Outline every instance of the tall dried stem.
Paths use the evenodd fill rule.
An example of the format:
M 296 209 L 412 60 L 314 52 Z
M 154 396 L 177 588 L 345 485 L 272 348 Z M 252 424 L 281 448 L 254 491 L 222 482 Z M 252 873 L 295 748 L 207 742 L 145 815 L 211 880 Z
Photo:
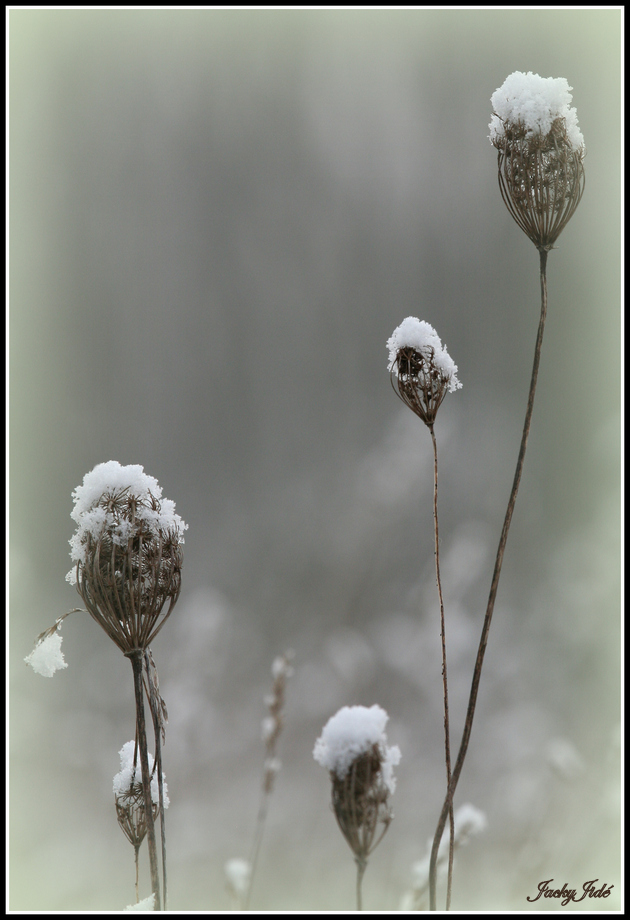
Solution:
M 136 729 L 140 758 L 143 790 L 145 803 L 145 810 L 152 890 L 155 897 L 155 910 L 160 910 L 161 906 L 159 872 L 155 828 L 152 805 L 151 778 L 149 767 L 145 717 L 144 711 L 143 668 L 143 650 L 139 649 L 125 653 L 131 662 L 134 676 L 134 686 L 136 706 Z
M 531 422 L 547 308 L 547 291 L 546 268 L 548 251 L 540 248 L 541 309 L 525 419 L 514 479 L 508 503 L 496 557 L 493 576 L 474 671 L 464 729 L 459 751 L 438 823 L 431 852 L 430 871 L 430 910 L 436 910 L 436 882 L 438 849 L 446 821 L 452 807 L 453 798 L 466 755 L 471 732 L 483 662 L 488 639 L 506 544 L 521 477 Z
M 135 868 L 135 883 L 136 903 L 139 903 L 139 852 L 140 846 L 134 846 Z
M 282 765 L 276 755 L 276 747 L 284 725 L 283 713 L 285 698 L 286 684 L 293 671 L 290 663 L 294 654 L 290 648 L 282 655 L 275 658 L 272 665 L 273 684 L 271 694 L 265 699 L 270 714 L 263 720 L 262 727 L 266 751 L 261 798 L 249 863 L 250 871 L 244 901 L 244 909 L 248 909 L 265 825 L 269 806 L 270 797 L 273 790 L 277 773 Z
M 357 907 L 357 911 L 362 912 L 362 882 L 364 873 L 367 866 L 367 860 L 362 858 L 356 858 L 357 870 L 356 891 Z
M 157 771 L 161 839 L 163 894 L 163 908 L 167 911 L 167 876 L 164 791 L 161 748 L 166 735 L 164 725 L 168 718 L 165 704 L 160 694 L 157 671 L 150 648 L 146 648 L 144 652 L 144 664 L 146 681 L 145 688 L 149 702 L 153 722 L 155 742 L 155 763 L 154 767 Z
M 448 687 L 444 605 L 441 581 L 439 557 L 438 494 L 438 461 L 437 442 L 432 423 L 429 427 L 432 440 L 434 456 L 434 493 L 433 510 L 435 534 L 435 548 L 436 578 L 440 607 L 440 624 L 442 655 L 442 665 L 444 712 L 445 751 L 445 760 L 447 780 L 447 792 L 450 785 L 451 777 L 450 733 L 449 720 Z M 446 911 L 450 909 L 452 882 L 454 836 L 454 819 L 453 804 L 451 799 L 449 811 L 450 831 Z

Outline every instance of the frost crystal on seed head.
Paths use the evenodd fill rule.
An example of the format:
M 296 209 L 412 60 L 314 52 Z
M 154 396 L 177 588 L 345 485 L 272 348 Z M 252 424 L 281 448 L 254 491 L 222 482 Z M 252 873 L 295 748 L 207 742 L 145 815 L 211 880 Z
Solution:
M 385 726 L 389 718 L 388 714 L 377 704 L 369 708 L 361 706 L 343 707 L 326 723 L 315 745 L 313 753 L 314 759 L 340 779 L 345 777 L 354 761 L 361 755 L 371 750 L 375 745 L 381 749 L 382 763 L 386 769 L 387 777 L 383 777 L 390 792 L 395 790 L 395 780 L 393 776 L 393 767 L 399 763 L 401 754 L 398 745 L 388 749 Z
M 155 478 L 145 474 L 142 465 L 123 465 L 113 460 L 99 464 L 84 477 L 83 483 L 72 492 L 74 507 L 70 517 L 78 524 L 77 530 L 70 541 L 72 562 L 85 562 L 89 536 L 97 540 L 105 530 L 109 531 L 113 542 L 122 547 L 139 527 L 156 537 L 161 532 L 174 532 L 182 544 L 187 526 L 175 510 L 175 503 L 168 499 L 161 499 L 162 489 Z M 71 584 L 76 583 L 76 566 L 65 576 Z M 125 504 L 133 507 L 134 517 L 132 521 L 125 512 Z
M 140 758 L 139 751 L 136 756 L 136 763 L 134 771 L 134 753 L 136 749 L 134 740 L 125 743 L 119 752 L 120 760 L 120 771 L 114 776 L 113 785 L 114 794 L 117 798 L 129 792 L 133 785 L 142 785 Z M 154 804 L 159 804 L 159 789 L 157 773 L 153 771 L 153 756 L 148 752 L 149 771 L 153 774 L 151 782 L 151 797 Z M 168 808 L 170 802 L 164 773 L 162 773 L 163 781 L 163 791 L 164 809 Z
M 52 635 L 48 635 L 38 643 L 30 654 L 23 660 L 31 666 L 36 673 L 46 677 L 52 677 L 55 672 L 68 667 L 61 650 L 62 637 L 58 632 L 54 632 Z
M 387 345 L 389 352 L 389 370 L 399 376 L 399 368 L 396 362 L 397 356 L 400 350 L 410 348 L 423 355 L 426 360 L 433 358 L 435 367 L 448 382 L 448 391 L 453 392 L 462 386 L 456 376 L 458 369 L 435 330 L 430 324 L 415 317 L 409 316 L 396 328 L 388 340 Z
M 521 124 L 529 136 L 536 134 L 548 135 L 557 118 L 565 120 L 567 138 L 572 149 L 577 152 L 584 149 L 584 138 L 578 126 L 576 109 L 570 106 L 572 99 L 571 88 L 565 78 L 544 78 L 531 72 L 525 73 L 517 71 L 508 76 L 504 83 L 491 97 L 494 112 L 490 124 L 490 139 L 494 146 L 500 146 L 505 135 L 505 124 Z

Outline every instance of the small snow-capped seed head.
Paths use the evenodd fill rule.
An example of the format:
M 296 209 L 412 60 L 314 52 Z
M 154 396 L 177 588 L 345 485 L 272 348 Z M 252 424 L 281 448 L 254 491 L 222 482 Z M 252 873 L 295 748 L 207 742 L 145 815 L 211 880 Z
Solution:
M 358 863 L 364 865 L 368 857 L 383 837 L 393 817 L 389 799 L 395 788 L 393 768 L 400 760 L 400 749 L 396 746 L 388 748 L 384 728 L 389 715 L 377 705 L 368 708 L 360 706 L 344 707 L 328 721 L 315 745 L 314 758 L 329 770 L 332 783 L 332 804 L 338 824 Z
M 118 822 L 125 836 L 135 848 L 140 847 L 146 835 L 147 829 L 145 803 L 142 782 L 134 783 L 127 792 L 119 794 L 115 798 L 116 813 Z M 156 819 L 158 811 L 158 804 L 152 804 L 153 819 Z
M 124 653 L 146 648 L 161 628 L 179 597 L 183 556 L 184 531 L 188 527 L 175 512 L 175 503 L 162 497 L 162 491 L 155 478 L 146 475 L 140 465 L 121 466 L 116 460 L 96 465 L 73 494 L 75 505 L 71 516 L 79 526 L 70 542 L 72 559 L 75 565 L 65 578 L 75 584 L 90 614 Z
M 137 848 L 141 845 L 147 833 L 145 800 L 142 783 L 138 749 L 133 741 L 128 741 L 119 752 L 121 769 L 119 773 L 114 776 L 113 785 L 116 812 L 119 825 L 130 843 Z M 153 774 L 151 782 L 152 817 L 156 818 L 159 805 L 159 794 L 158 779 L 153 769 L 153 757 L 149 754 L 149 769 Z M 169 804 L 168 791 L 163 773 L 163 800 L 165 809 Z
M 575 211 L 583 194 L 585 179 L 583 160 L 585 153 L 584 140 L 578 125 L 576 109 L 571 107 L 571 88 L 565 78 L 542 78 L 538 74 L 514 72 L 492 96 L 493 113 L 490 125 L 490 141 L 498 151 L 498 173 L 501 195 L 512 217 L 541 252 L 550 250 Z
M 447 392 L 453 392 L 462 386 L 457 377 L 457 368 L 433 327 L 429 323 L 410 316 L 405 319 L 394 331 L 388 341 L 390 381 L 394 390 L 402 400 L 428 427 L 432 427 L 438 410 Z

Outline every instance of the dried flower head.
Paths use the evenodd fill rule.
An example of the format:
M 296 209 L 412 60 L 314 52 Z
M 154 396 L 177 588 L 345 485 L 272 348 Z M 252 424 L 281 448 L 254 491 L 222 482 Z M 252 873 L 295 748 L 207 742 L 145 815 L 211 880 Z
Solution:
M 118 823 L 126 837 L 134 847 L 140 847 L 147 833 L 146 814 L 142 783 L 137 781 L 127 792 L 115 796 L 115 805 Z M 153 818 L 157 818 L 158 804 L 152 804 Z
M 585 152 L 584 140 L 578 126 L 576 109 L 570 106 L 572 89 L 564 78 L 542 78 L 538 74 L 514 72 L 491 97 L 494 112 L 490 124 L 490 141 L 498 151 L 498 172 L 501 195 L 512 217 L 540 251 L 550 250 L 575 211 L 583 194 L 585 178 L 583 164 Z
M 165 622 L 179 596 L 181 580 L 183 534 L 187 526 L 175 512 L 175 503 L 162 497 L 162 491 L 155 478 L 146 475 L 140 465 L 121 466 L 116 460 L 96 466 L 73 493 L 74 509 L 71 515 L 79 527 L 70 541 L 72 561 L 76 564 L 66 577 L 69 582 L 75 584 L 90 614 L 125 653 L 146 648 Z
M 453 392 L 462 386 L 457 377 L 457 368 L 433 327 L 429 323 L 410 316 L 405 319 L 394 331 L 388 341 L 390 380 L 395 391 L 406 405 L 430 428 L 433 424 L 438 410 L 447 392 Z
M 329 770 L 332 783 L 332 804 L 338 824 L 358 863 L 364 865 L 369 855 L 382 839 L 393 817 L 388 798 L 395 790 L 393 767 L 400 762 L 400 749 L 396 746 L 389 748 L 384 729 L 389 715 L 380 707 L 376 705 L 369 708 L 361 706 L 343 707 L 328 721 L 316 743 L 313 754 L 316 761 Z
M 119 752 L 121 768 L 119 773 L 114 776 L 113 786 L 118 823 L 130 843 L 136 848 L 140 846 L 147 832 L 145 803 L 140 768 L 138 749 L 134 741 L 128 741 Z M 156 818 L 159 805 L 158 777 L 153 768 L 153 757 L 149 754 L 149 768 L 152 774 L 151 793 L 153 818 Z M 162 773 L 164 809 L 168 808 L 169 800 L 164 775 Z

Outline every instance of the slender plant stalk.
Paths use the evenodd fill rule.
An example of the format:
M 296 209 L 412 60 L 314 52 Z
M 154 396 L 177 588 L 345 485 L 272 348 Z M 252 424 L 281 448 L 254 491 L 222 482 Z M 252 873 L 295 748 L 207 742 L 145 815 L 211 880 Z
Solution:
M 144 654 L 147 681 L 146 689 L 153 722 L 156 750 L 155 763 L 154 767 L 157 771 L 158 783 L 159 805 L 161 840 L 163 893 L 163 909 L 167 911 L 167 883 L 166 846 L 163 785 L 163 775 L 161 751 L 162 733 L 163 731 L 160 718 L 160 700 L 151 676 L 152 672 L 150 665 L 152 661 L 152 656 L 150 650 L 146 648 Z M 157 674 L 153 665 L 153 675 Z
M 243 909 L 247 910 L 249 906 L 253 882 L 265 825 L 269 803 L 269 792 L 263 790 L 262 796 L 257 818 L 255 833 L 250 860 L 250 875 Z
M 140 847 L 134 844 L 135 860 L 135 881 L 136 903 L 139 903 L 139 851 Z
M 508 503 L 496 557 L 494 571 L 474 671 L 464 729 L 459 751 L 432 845 L 429 880 L 430 884 L 430 910 L 436 910 L 436 877 L 438 848 L 447 818 L 452 808 L 452 801 L 466 755 L 472 727 L 481 673 L 496 597 L 507 538 L 520 482 L 531 423 L 534 401 L 547 308 L 547 281 L 546 276 L 547 250 L 540 248 L 541 309 L 527 406 L 524 425 L 513 484 Z
M 367 866 L 367 860 L 356 857 L 357 871 L 356 892 L 357 900 L 357 911 L 362 911 L 362 882 L 364 873 Z
M 165 827 L 164 815 L 163 778 L 161 751 L 161 742 L 159 736 L 159 731 L 156 734 L 156 764 L 158 772 L 159 806 L 161 838 L 162 861 L 163 899 L 164 910 L 168 910 L 167 903 L 167 883 L 166 850 Z
M 156 840 L 152 805 L 151 788 L 151 781 L 149 768 L 143 693 L 143 653 L 142 648 L 126 652 L 126 657 L 130 658 L 133 670 L 136 707 L 136 726 L 141 765 L 142 781 L 145 803 L 145 809 L 152 889 L 155 899 L 154 910 L 161 910 L 160 887 Z
M 434 496 L 433 509 L 435 533 L 435 546 L 436 580 L 439 598 L 442 656 L 442 665 L 444 708 L 445 758 L 447 781 L 447 792 L 450 785 L 451 776 L 450 732 L 449 721 L 448 688 L 444 606 L 440 572 L 439 553 L 439 535 L 437 502 L 438 496 L 438 462 L 437 443 L 433 425 L 429 425 L 434 455 Z M 454 819 L 453 804 L 451 799 L 449 811 L 450 832 L 446 910 L 450 909 L 452 882 L 453 851 L 454 845 Z
M 249 906 L 254 878 L 271 796 L 274 787 L 276 770 L 280 768 L 276 756 L 276 746 L 283 727 L 283 712 L 286 684 L 293 671 L 289 663 L 293 656 L 293 650 L 288 650 L 282 655 L 275 658 L 271 669 L 273 677 L 272 693 L 265 700 L 270 715 L 263 722 L 263 735 L 265 742 L 266 756 L 262 787 L 262 791 L 249 863 L 250 869 L 249 878 L 243 900 L 245 911 Z
M 163 900 L 163 909 L 167 911 L 167 883 L 166 850 L 165 825 L 164 814 L 163 779 L 160 729 L 154 714 L 153 713 L 156 744 L 156 756 L 155 761 L 158 779 L 159 805 L 161 840 L 162 862 Z

